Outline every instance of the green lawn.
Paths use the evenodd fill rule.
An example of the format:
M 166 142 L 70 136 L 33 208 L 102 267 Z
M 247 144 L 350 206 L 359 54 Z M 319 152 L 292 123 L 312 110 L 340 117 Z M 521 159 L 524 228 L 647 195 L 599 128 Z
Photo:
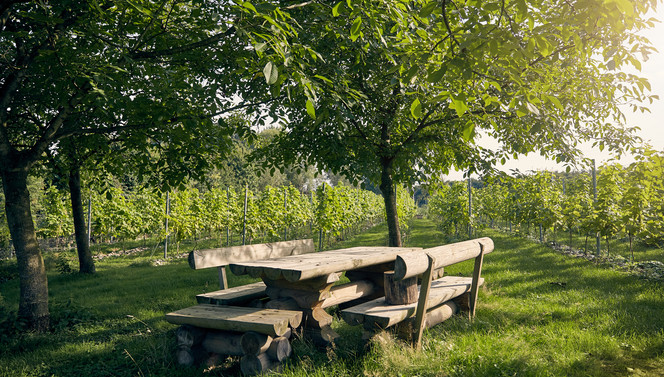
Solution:
M 343 337 L 336 348 L 320 351 L 300 339 L 294 342 L 295 354 L 282 373 L 286 376 L 646 376 L 664 375 L 664 290 L 661 283 L 654 283 L 583 261 L 562 256 L 541 245 L 493 231 L 485 231 L 484 235 L 494 239 L 495 251 L 485 257 L 484 272 L 486 283 L 480 294 L 476 318 L 472 323 L 458 316 L 426 332 L 423 351 L 415 352 L 389 334 L 378 334 L 366 348 L 359 329 L 337 321 L 334 326 Z M 102 260 L 97 264 L 98 274 L 94 276 L 62 275 L 53 267 L 48 273 L 54 331 L 45 335 L 29 334 L 7 337 L 7 321 L 0 328 L 0 375 L 15 376 L 204 376 L 239 375 L 239 369 L 231 365 L 208 370 L 180 368 L 173 362 L 175 326 L 163 321 L 164 313 L 194 304 L 196 294 L 217 289 L 216 270 L 192 271 L 183 258 L 158 266 L 152 266 L 148 253 Z M 415 220 L 407 240 L 408 246 L 430 247 L 443 243 L 443 237 L 428 220 Z M 0 321 L 10 318 L 18 303 L 18 279 L 0 280 Z M 345 247 L 360 245 L 386 245 L 386 229 L 380 226 L 339 245 Z M 447 268 L 449 274 L 471 274 L 471 261 Z M 5 261 L 0 267 L 0 277 L 6 276 L 15 266 Z M 243 284 L 253 280 L 229 276 L 231 285 Z

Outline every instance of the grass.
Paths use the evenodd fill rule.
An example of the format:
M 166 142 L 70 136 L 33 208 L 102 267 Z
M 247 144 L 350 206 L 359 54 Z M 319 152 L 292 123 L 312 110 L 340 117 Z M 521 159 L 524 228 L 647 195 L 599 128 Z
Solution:
M 426 333 L 422 352 L 415 352 L 388 333 L 377 334 L 366 348 L 359 328 L 336 321 L 333 326 L 343 337 L 335 349 L 319 351 L 303 340 L 294 341 L 295 354 L 281 373 L 286 376 L 664 376 L 664 288 L 661 283 L 650 282 L 577 259 L 566 258 L 537 243 L 488 230 L 483 234 L 494 239 L 496 251 L 486 256 L 483 273 L 486 283 L 480 293 L 476 319 L 472 323 L 458 315 Z M 200 368 L 181 368 L 174 364 L 174 327 L 163 320 L 164 313 L 194 304 L 196 294 L 217 289 L 216 269 L 192 271 L 184 259 L 169 260 L 165 265 L 153 266 L 147 252 L 98 261 L 96 275 L 59 274 L 53 267 L 48 272 L 54 332 L 43 335 L 27 333 L 3 339 L 0 345 L 0 376 L 213 376 L 240 375 L 237 366 L 207 370 Z M 444 238 L 428 220 L 414 220 L 407 242 L 408 246 L 430 247 L 444 243 Z M 379 226 L 335 247 L 385 244 L 386 228 Z M 16 310 L 18 299 L 18 279 L 0 280 L 4 312 Z M 447 273 L 471 275 L 472 261 L 448 267 Z M 254 280 L 230 275 L 230 285 L 244 284 Z M 0 276 L 15 267 L 5 262 L 0 267 Z
M 577 232 L 572 232 L 571 240 L 568 231 L 557 230 L 555 233 L 550 230 L 545 233 L 545 241 L 555 241 L 561 244 L 569 246 L 575 249 L 582 250 L 587 248 L 587 252 L 593 254 L 597 254 L 596 239 L 594 236 L 588 237 L 586 245 L 586 236 Z M 608 239 L 602 236 L 600 240 L 600 256 L 615 256 L 619 255 L 629 260 L 631 256 L 628 236 L 624 232 L 620 232 Z M 661 246 L 653 245 L 645 245 L 636 238 L 634 238 L 632 248 L 635 262 L 649 261 L 653 260 L 657 261 L 664 262 L 664 250 Z M 539 239 L 538 227 L 534 226 L 527 230 L 525 226 L 518 228 L 516 226 L 512 229 L 522 235 L 528 234 L 534 239 Z

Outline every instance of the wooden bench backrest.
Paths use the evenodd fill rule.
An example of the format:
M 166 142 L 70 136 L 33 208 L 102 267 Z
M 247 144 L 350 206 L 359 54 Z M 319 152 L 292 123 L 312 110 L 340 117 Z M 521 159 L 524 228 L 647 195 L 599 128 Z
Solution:
M 406 253 L 398 255 L 395 264 L 395 280 L 401 280 L 422 274 L 428 269 L 428 256 L 432 256 L 435 261 L 434 270 L 443 267 L 478 257 L 481 254 L 488 254 L 494 250 L 494 243 L 490 238 L 486 237 L 477 239 L 445 245 L 435 247 Z
M 421 346 L 421 340 L 426 312 L 428 296 L 432 281 L 432 277 L 434 270 L 457 263 L 474 258 L 475 262 L 469 299 L 469 317 L 474 317 L 475 307 L 484 255 L 494 251 L 494 243 L 489 237 L 477 239 L 406 253 L 398 255 L 395 264 L 394 278 L 398 280 L 416 276 L 422 274 L 422 282 L 416 310 L 413 343 L 418 350 Z
M 188 261 L 191 269 L 200 269 L 225 266 L 229 264 L 234 263 L 266 259 L 309 253 L 315 252 L 314 244 L 312 239 L 297 240 L 260 244 L 228 247 L 222 248 L 199 250 L 195 250 L 189 253 Z

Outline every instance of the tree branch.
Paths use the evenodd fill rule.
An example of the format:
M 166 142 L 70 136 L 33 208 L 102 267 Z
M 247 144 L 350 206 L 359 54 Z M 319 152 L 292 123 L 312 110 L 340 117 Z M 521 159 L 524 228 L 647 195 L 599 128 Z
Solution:
M 57 140 L 56 136 L 63 124 L 69 117 L 74 110 L 81 102 L 86 95 L 92 88 L 89 83 L 78 92 L 71 96 L 67 104 L 59 109 L 58 113 L 49 123 L 42 135 L 32 148 L 26 151 L 26 165 L 32 164 L 37 159 L 46 151 L 53 141 Z
M 232 26 L 224 32 L 216 34 L 210 37 L 197 42 L 181 46 L 165 49 L 149 51 L 141 51 L 130 53 L 130 56 L 134 59 L 150 59 L 165 56 L 170 56 L 197 49 L 198 48 L 210 46 L 224 38 L 233 35 L 236 30 L 234 26 Z
M 147 32 L 154 23 L 157 18 L 158 14 L 162 11 L 168 1 L 169 0 L 164 0 L 159 8 L 157 12 L 155 12 L 152 18 L 149 23 L 144 29 L 138 37 L 135 42 L 133 47 L 130 50 L 131 53 L 135 53 L 141 43 L 141 41 L 144 37 Z
M 448 31 L 448 34 L 453 42 L 456 43 L 457 47 L 461 46 L 460 45 L 460 44 L 454 35 L 451 29 L 447 15 L 446 9 L 447 1 L 449 0 L 443 0 L 442 7 L 442 12 L 444 23 Z

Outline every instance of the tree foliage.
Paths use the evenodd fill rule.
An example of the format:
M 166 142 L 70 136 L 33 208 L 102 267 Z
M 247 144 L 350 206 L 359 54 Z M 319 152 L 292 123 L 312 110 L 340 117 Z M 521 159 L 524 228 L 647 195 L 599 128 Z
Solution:
M 627 103 L 642 111 L 640 103 L 656 98 L 647 94 L 650 86 L 646 80 L 619 71 L 627 65 L 640 66 L 638 59 L 654 51 L 636 32 L 654 23 L 642 17 L 657 2 L 547 1 L 407 1 L 374 1 L 338 2 L 331 10 L 328 5 L 314 2 L 289 11 L 300 27 L 295 41 L 314 50 L 296 50 L 282 62 L 289 77 L 278 90 L 289 92 L 288 120 L 273 146 L 264 151 L 269 164 L 304 163 L 340 172 L 356 183 L 366 178 L 380 187 L 385 199 L 391 240 L 396 244 L 398 231 L 394 198 L 394 184 L 431 180 L 452 169 L 486 170 L 506 158 L 535 151 L 572 165 L 580 155 L 579 142 L 590 142 L 617 153 L 635 144 L 634 128 L 625 127 L 620 105 Z M 500 146 L 494 150 L 484 147 L 480 137 L 496 139 Z M 273 72 L 273 63 L 265 71 Z

